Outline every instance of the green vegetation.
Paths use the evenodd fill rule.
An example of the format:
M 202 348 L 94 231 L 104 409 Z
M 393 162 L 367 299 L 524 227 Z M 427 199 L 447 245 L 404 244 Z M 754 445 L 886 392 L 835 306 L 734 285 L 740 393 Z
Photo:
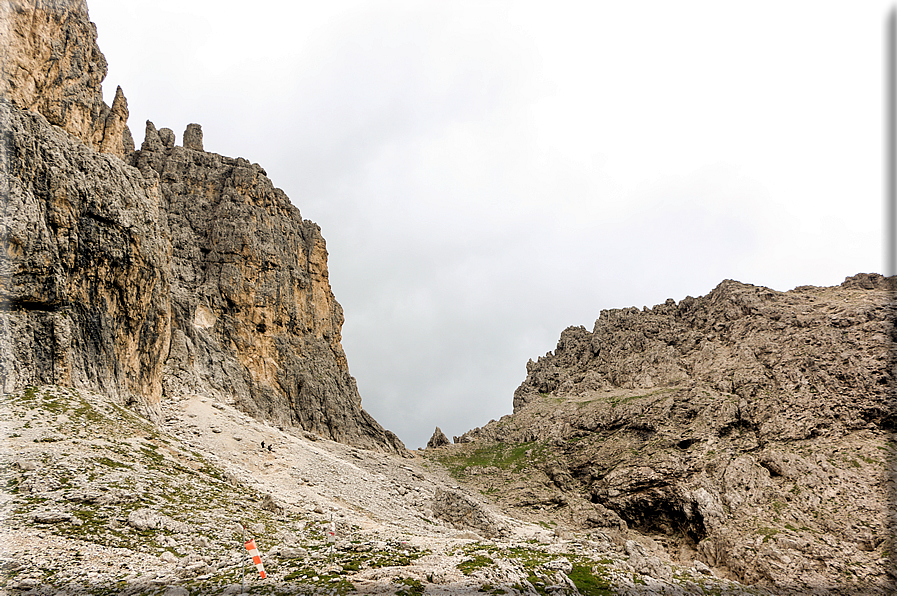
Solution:
M 484 555 L 476 555 L 469 559 L 458 564 L 457 567 L 460 571 L 466 575 L 470 575 L 475 571 L 489 566 L 494 565 L 494 560 Z
M 93 459 L 101 464 L 109 467 L 116 468 L 132 469 L 132 466 L 111 459 L 107 457 L 99 457 Z
M 583 565 L 574 565 L 568 576 L 582 595 L 583 596 L 611 596 L 614 594 L 610 582 L 605 578 L 594 575 L 590 567 Z M 597 570 L 601 566 L 596 566 Z
M 418 596 L 424 594 L 424 587 L 420 581 L 412 578 L 406 578 L 396 577 L 391 582 L 402 586 L 397 590 L 396 595 L 407 596 Z
M 780 530 L 773 528 L 766 527 L 762 527 L 758 529 L 758 533 L 763 536 L 762 542 L 766 543 L 773 537 L 780 532 Z
M 494 467 L 504 470 L 519 472 L 524 470 L 530 465 L 539 463 L 545 460 L 548 454 L 548 447 L 543 443 L 539 442 L 517 443 L 508 444 L 500 442 L 476 448 L 471 452 L 464 452 L 450 451 L 446 453 L 426 454 L 438 461 L 448 469 L 452 476 L 458 477 L 467 473 L 468 468 L 475 467 Z

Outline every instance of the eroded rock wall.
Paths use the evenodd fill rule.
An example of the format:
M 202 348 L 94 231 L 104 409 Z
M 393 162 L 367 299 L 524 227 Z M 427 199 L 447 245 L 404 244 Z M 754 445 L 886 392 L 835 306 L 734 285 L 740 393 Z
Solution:
M 60 384 L 101 391 L 135 405 L 152 418 L 158 415 L 160 400 L 206 393 L 277 425 L 298 427 L 331 439 L 370 448 L 404 452 L 402 442 L 365 412 L 339 340 L 344 316 L 329 287 L 326 245 L 317 225 L 305 219 L 258 165 L 204 151 L 200 125 L 189 124 L 179 147 L 173 131 L 148 124 L 142 150 L 135 151 L 127 124 L 128 106 L 120 87 L 110 108 L 103 102 L 101 84 L 107 69 L 84 1 L 5 1 L 0 7 L 3 59 L 2 134 L 3 202 L 0 271 L 2 389 L 7 393 L 29 385 Z
M 0 78 L 0 94 L 15 105 L 43 115 L 49 123 L 60 127 L 98 151 L 123 157 L 134 150 L 134 143 L 127 125 L 128 109 L 124 94 L 119 87 L 111 107 L 103 102 L 102 83 L 107 73 L 107 62 L 96 42 L 97 32 L 95 25 L 88 19 L 86 0 L 6 0 L 0 4 L 0 52 L 2 56 L 2 72 Z
M 103 390 L 126 403 L 133 403 L 150 416 L 157 412 L 162 393 L 162 367 L 170 339 L 170 241 L 159 185 L 119 159 L 99 152 L 50 125 L 42 115 L 3 102 L 0 106 L 4 122 L 2 150 L 3 183 L 0 315 L 3 324 L 2 381 L 4 393 L 27 385 L 58 384 Z
M 166 395 L 175 398 L 183 395 L 208 394 L 238 405 L 242 410 L 284 426 L 297 426 L 335 440 L 368 446 L 385 445 L 400 451 L 402 443 L 365 413 L 341 343 L 342 310 L 332 293 L 328 280 L 326 244 L 316 223 L 304 219 L 281 190 L 275 188 L 259 165 L 202 151 L 202 133 L 197 124 L 188 125 L 184 144 L 194 148 L 175 146 L 173 132 L 147 123 L 144 143 L 131 159 L 146 179 L 157 181 L 164 199 L 172 243 L 171 264 L 172 342 L 163 380 Z
M 554 352 L 527 365 L 528 376 L 514 394 L 515 411 L 542 394 L 566 395 L 611 388 L 645 389 L 694 383 L 738 397 L 741 416 L 767 438 L 805 438 L 833 429 L 857 429 L 869 423 L 892 427 L 894 371 L 889 364 L 892 356 L 893 312 L 890 302 L 894 281 L 877 274 L 859 274 L 835 288 L 801 287 L 786 293 L 727 279 L 705 297 L 684 299 L 677 304 L 672 299 L 651 309 L 628 308 L 602 311 L 591 333 L 579 326 L 565 329 Z
M 565 329 L 555 351 L 527 365 L 528 376 L 515 394 L 514 413 L 464 435 L 454 450 L 487 454 L 496 447 L 525 455 L 520 464 L 528 475 L 524 481 L 474 468 L 467 476 L 477 489 L 493 491 L 503 503 L 522 512 L 538 511 L 579 530 L 616 531 L 622 526 L 631 535 L 650 538 L 673 561 L 700 560 L 719 573 L 748 584 L 758 583 L 785 593 L 876 594 L 893 593 L 893 506 L 895 479 L 894 404 L 894 278 L 861 273 L 832 288 L 802 286 L 786 293 L 726 280 L 706 296 L 666 302 L 653 308 L 603 311 L 592 332 L 578 326 Z

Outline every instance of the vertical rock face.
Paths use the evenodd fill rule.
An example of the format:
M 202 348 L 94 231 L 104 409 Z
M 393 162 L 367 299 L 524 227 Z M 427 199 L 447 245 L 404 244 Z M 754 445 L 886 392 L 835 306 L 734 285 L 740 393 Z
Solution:
M 342 311 L 329 287 L 326 246 L 318 225 L 304 219 L 282 191 L 274 187 L 262 168 L 241 158 L 234 159 L 185 147 L 202 148 L 202 131 L 197 124 L 188 125 L 183 147 L 174 146 L 170 133 L 161 134 L 148 121 L 144 144 L 131 160 L 145 178 L 159 181 L 172 241 L 171 270 L 172 342 L 163 380 L 166 395 L 212 394 L 233 402 L 249 413 L 286 426 L 298 426 L 340 441 L 370 446 L 385 443 L 398 450 L 402 444 L 364 411 L 341 344 Z
M 9 0 L 0 4 L 0 45 L 3 57 L 0 90 L 5 98 L 23 108 L 42 114 L 51 124 L 59 126 L 95 149 L 122 157 L 135 149 L 127 123 L 128 112 L 126 98 L 119 87 L 111 108 L 104 103 L 101 84 L 107 73 L 107 63 L 96 42 L 97 35 L 96 26 L 87 19 L 87 6 L 84 0 Z
M 0 303 L 2 380 L 4 393 L 33 384 L 64 384 L 108 392 L 154 416 L 161 400 L 202 392 L 233 403 L 251 414 L 284 426 L 297 426 L 335 440 L 366 447 L 404 452 L 403 444 L 365 412 L 340 343 L 343 314 L 329 287 L 326 246 L 317 225 L 304 219 L 282 191 L 275 188 L 259 165 L 203 151 L 201 127 L 191 123 L 184 135 L 184 147 L 176 147 L 174 132 L 147 124 L 145 143 L 136 153 L 127 126 L 127 103 L 120 87 L 111 108 L 102 103 L 101 84 L 107 69 L 83 2 L 4 2 L 3 13 L 2 183 L 3 201 Z
M 52 383 L 97 388 L 137 404 L 150 416 L 157 408 L 162 392 L 161 374 L 170 336 L 169 268 L 171 247 L 158 182 L 146 179 L 118 158 L 103 155 L 49 125 L 43 116 L 0 103 L 4 125 L 2 151 L 3 182 L 2 245 L 0 264 L 3 336 L 2 354 L 2 383 L 4 393 L 23 386 Z

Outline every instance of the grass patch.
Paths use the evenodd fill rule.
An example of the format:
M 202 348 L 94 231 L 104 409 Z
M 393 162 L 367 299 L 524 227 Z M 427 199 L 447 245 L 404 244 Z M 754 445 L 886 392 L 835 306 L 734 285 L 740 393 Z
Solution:
M 421 582 L 418 580 L 411 578 L 396 577 L 391 581 L 401 587 L 396 591 L 396 595 L 409 596 L 419 596 L 424 594 L 424 588 Z
M 115 468 L 132 469 L 132 466 L 111 459 L 107 457 L 103 456 L 104 457 L 93 458 L 96 462 L 111 468 Z
M 766 527 L 762 527 L 758 529 L 758 533 L 763 536 L 762 542 L 765 543 L 769 541 L 773 537 L 780 532 L 780 530 L 773 528 Z
M 468 468 L 475 467 L 494 467 L 504 470 L 520 472 L 529 466 L 545 459 L 547 448 L 542 442 L 534 442 L 505 444 L 501 442 L 479 447 L 468 453 L 461 453 L 433 454 L 434 458 L 446 467 L 453 476 L 465 474 Z
M 466 575 L 470 575 L 477 570 L 494 565 L 494 560 L 487 556 L 483 555 L 475 555 L 470 559 L 466 560 L 458 564 L 457 567 L 460 571 Z
M 610 582 L 603 578 L 594 575 L 590 567 L 583 565 L 574 565 L 568 576 L 582 595 L 583 596 L 611 596 L 614 594 Z

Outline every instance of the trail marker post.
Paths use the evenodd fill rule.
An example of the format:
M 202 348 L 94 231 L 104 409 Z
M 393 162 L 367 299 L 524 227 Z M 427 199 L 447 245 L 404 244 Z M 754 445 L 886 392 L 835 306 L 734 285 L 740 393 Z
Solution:
M 327 541 L 330 545 L 330 561 L 332 565 L 333 559 L 333 553 L 335 540 L 336 530 L 335 524 L 333 520 L 333 516 L 331 513 L 331 518 L 329 526 L 326 537 Z

